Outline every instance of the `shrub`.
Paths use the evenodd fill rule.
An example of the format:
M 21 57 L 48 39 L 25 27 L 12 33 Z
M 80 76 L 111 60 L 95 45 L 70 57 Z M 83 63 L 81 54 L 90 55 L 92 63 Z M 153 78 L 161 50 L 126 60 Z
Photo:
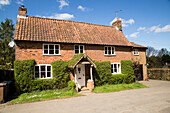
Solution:
M 53 79 L 53 83 L 55 84 L 54 88 L 55 87 L 59 89 L 66 87 L 67 87 L 67 82 L 71 79 L 69 77 L 68 66 L 68 62 L 66 61 L 54 61 L 56 62 L 52 62 L 51 66 L 52 64 Z
M 29 91 L 29 87 L 31 86 L 31 82 L 30 82 L 34 77 L 34 70 L 35 60 L 33 59 L 29 59 L 31 60 L 16 60 L 14 63 L 14 75 L 17 91 L 18 93 L 27 92 Z
M 75 85 L 74 81 L 69 81 L 68 84 L 68 88 L 72 90 L 75 89 L 76 85 Z
M 111 76 L 111 65 L 110 61 L 106 61 L 104 62 L 94 62 L 96 66 L 96 70 L 94 72 L 94 80 L 95 86 L 99 86 L 105 84 L 106 82 L 107 84 Z

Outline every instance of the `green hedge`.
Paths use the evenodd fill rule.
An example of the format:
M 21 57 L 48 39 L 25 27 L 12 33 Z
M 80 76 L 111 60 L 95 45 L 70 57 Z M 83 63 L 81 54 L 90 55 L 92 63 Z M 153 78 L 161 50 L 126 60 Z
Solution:
M 134 72 L 132 65 L 132 61 L 128 60 L 122 60 L 121 63 L 121 73 L 123 74 L 111 74 L 111 65 L 110 61 L 100 62 L 94 62 L 97 68 L 96 69 L 94 72 L 94 80 L 95 86 L 100 86 L 106 84 L 118 84 L 125 83 L 129 84 L 127 83 L 132 83 L 134 80 L 135 79 Z
M 31 81 L 34 77 L 34 70 L 35 60 L 33 59 L 29 59 L 31 60 L 16 60 L 14 63 L 14 70 L 15 82 L 17 90 L 18 93 L 27 92 L 29 91 L 31 85 Z
M 68 66 L 68 62 L 66 61 L 54 61 L 56 62 L 52 62 L 51 66 L 52 64 L 53 79 L 55 80 L 53 81 L 56 86 L 56 88 L 60 89 L 66 87 L 67 87 L 67 82 L 71 79 L 69 77 Z
M 94 72 L 94 80 L 95 86 L 105 85 L 103 84 L 108 83 L 110 78 L 112 74 L 111 73 L 111 62 L 110 61 L 107 61 L 103 62 L 94 62 L 96 66 L 96 68 Z
M 67 61 L 56 61 L 51 64 L 52 65 L 52 69 L 53 77 L 52 79 L 34 79 L 34 72 L 35 60 L 31 59 L 32 60 L 16 60 L 14 63 L 15 82 L 16 84 L 17 92 L 20 93 L 28 92 L 36 90 L 57 89 L 55 88 L 60 89 L 66 87 L 67 87 L 67 83 L 69 80 L 68 65 Z

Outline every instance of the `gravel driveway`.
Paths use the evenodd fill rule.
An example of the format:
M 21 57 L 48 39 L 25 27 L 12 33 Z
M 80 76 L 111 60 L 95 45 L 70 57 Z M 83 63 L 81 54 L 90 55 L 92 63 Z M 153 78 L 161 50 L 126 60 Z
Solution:
M 151 88 L 135 89 L 111 93 L 107 93 L 95 94 L 93 93 L 86 96 L 76 97 L 64 99 L 58 99 L 40 102 L 29 103 L 12 105 L 8 106 L 4 106 L 0 105 L 0 113 L 170 113 L 170 82 L 166 81 L 151 80 L 149 81 L 144 81 L 140 82 L 142 83 L 150 87 Z

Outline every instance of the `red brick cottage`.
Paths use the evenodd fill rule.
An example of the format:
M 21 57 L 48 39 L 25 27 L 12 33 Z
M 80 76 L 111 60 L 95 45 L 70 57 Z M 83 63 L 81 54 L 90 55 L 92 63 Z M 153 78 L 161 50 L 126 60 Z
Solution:
M 133 43 L 129 42 L 125 36 L 123 35 L 122 30 L 121 22 L 119 19 L 113 23 L 113 26 L 98 25 L 94 24 L 73 21 L 52 19 L 36 17 L 28 16 L 26 15 L 27 9 L 23 7 L 19 7 L 19 14 L 17 18 L 16 28 L 14 38 L 16 45 L 16 60 L 35 59 L 36 63 L 35 68 L 35 78 L 44 79 L 52 78 L 52 72 L 51 63 L 58 60 L 62 60 L 67 61 L 71 59 L 75 54 L 80 53 L 85 53 L 73 67 L 72 71 L 70 73 L 71 79 L 77 83 L 77 87 L 81 88 L 81 87 L 85 86 L 90 89 L 93 89 L 94 86 L 92 69 L 96 67 L 94 63 L 90 59 L 90 58 L 94 61 L 110 61 L 112 69 L 111 70 L 112 74 L 116 74 L 121 73 L 121 63 L 120 65 L 121 60 L 127 60 L 138 61 L 141 66 L 142 77 L 144 80 L 147 79 L 146 52 L 145 54 L 146 47 Z M 89 57 L 85 56 L 88 55 Z

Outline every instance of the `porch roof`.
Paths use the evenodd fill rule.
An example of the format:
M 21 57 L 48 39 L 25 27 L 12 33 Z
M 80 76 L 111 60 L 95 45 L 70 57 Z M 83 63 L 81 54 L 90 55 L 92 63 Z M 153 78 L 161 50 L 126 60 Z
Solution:
M 78 54 L 73 57 L 68 63 L 69 65 L 68 66 L 69 68 L 73 68 L 74 69 L 77 64 L 84 58 L 85 58 L 89 61 L 87 62 L 90 62 L 90 64 L 92 64 L 96 69 L 96 66 L 91 59 L 91 58 L 86 55 L 87 54 L 82 53 L 80 54 Z

